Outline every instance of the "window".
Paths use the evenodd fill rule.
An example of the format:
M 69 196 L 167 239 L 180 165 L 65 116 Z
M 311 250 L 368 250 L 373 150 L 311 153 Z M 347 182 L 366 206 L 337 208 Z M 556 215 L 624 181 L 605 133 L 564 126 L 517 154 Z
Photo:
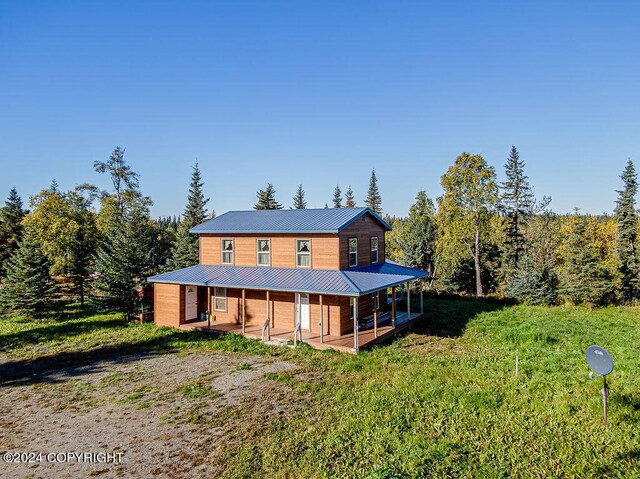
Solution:
M 257 266 L 270 266 L 270 239 L 257 239 Z
M 221 287 L 214 287 L 214 311 L 227 311 L 227 288 Z
M 234 254 L 233 256 L 234 250 L 233 239 L 222 239 L 222 264 L 234 264 Z
M 372 293 L 371 298 L 372 310 L 379 310 L 380 308 L 379 301 L 380 295 L 380 291 L 375 291 L 377 292 Z
M 350 320 L 354 321 L 355 316 L 357 313 L 356 299 L 354 297 L 350 297 Z
M 358 245 L 357 238 L 349 238 L 348 245 L 349 267 L 357 266 L 358 262 L 358 253 L 357 255 Z
M 371 237 L 370 240 L 370 248 L 371 252 L 370 259 L 371 263 L 377 263 L 378 261 L 378 238 L 377 236 L 375 237 Z
M 311 249 L 310 240 L 296 240 L 296 263 L 298 267 L 311 267 Z

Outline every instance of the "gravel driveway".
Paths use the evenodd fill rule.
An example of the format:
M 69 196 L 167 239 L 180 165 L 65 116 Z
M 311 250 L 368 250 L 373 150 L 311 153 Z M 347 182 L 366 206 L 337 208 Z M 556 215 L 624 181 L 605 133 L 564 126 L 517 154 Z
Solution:
M 219 476 L 224 472 L 223 456 L 247 422 L 263 421 L 266 427 L 272 418 L 290 415 L 301 401 L 290 382 L 273 380 L 295 374 L 296 366 L 291 363 L 267 357 L 228 353 L 195 352 L 132 356 L 93 363 L 85 370 L 78 364 L 48 369 L 45 381 L 37 380 L 39 372 L 35 366 L 28 376 L 34 381 L 4 381 L 0 386 L 0 451 L 43 453 L 30 464 L 14 463 L 0 465 L 0 477 L 10 478 L 147 477 L 188 478 Z M 120 464 L 101 462 L 107 457 L 98 455 L 80 460 L 66 453 L 120 453 Z M 10 360 L 0 357 L 0 373 L 18 368 Z

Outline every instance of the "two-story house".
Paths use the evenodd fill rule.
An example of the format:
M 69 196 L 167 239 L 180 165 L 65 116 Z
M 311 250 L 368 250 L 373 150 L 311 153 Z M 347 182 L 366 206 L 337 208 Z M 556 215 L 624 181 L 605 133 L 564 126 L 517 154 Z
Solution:
M 380 341 L 404 327 L 422 314 L 422 292 L 419 311 L 411 311 L 411 301 L 405 298 L 401 312 L 396 303 L 396 287 L 425 278 L 428 272 L 402 266 L 387 260 L 385 256 L 385 233 L 392 228 L 369 208 L 238 211 L 228 212 L 193 228 L 190 232 L 199 236 L 200 264 L 148 278 L 154 285 L 154 319 L 157 325 L 234 332 L 257 338 L 281 340 L 299 339 L 319 349 L 329 348 L 357 352 L 360 347 Z M 392 293 L 388 302 L 387 291 Z

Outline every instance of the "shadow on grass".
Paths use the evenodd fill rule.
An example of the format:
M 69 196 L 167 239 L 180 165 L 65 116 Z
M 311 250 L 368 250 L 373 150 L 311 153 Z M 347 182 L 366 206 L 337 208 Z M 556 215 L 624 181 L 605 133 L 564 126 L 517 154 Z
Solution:
M 413 331 L 419 334 L 430 335 L 444 337 L 460 337 L 464 332 L 468 323 L 478 315 L 482 313 L 497 311 L 503 309 L 512 305 L 512 303 L 490 299 L 460 298 L 449 299 L 431 298 L 425 301 L 425 305 L 424 318 L 414 324 Z
M 0 386 L 23 386 L 41 383 L 65 381 L 83 375 L 107 370 L 115 365 L 131 363 L 154 355 L 176 351 L 175 341 L 188 341 L 194 343 L 211 339 L 202 334 L 188 333 L 177 330 L 147 340 L 139 341 L 125 342 L 113 345 L 106 345 L 83 351 L 64 352 L 43 356 L 33 359 L 11 360 L 0 364 Z
M 113 319 L 109 320 L 99 319 L 90 321 L 64 322 L 48 323 L 40 327 L 8 334 L 0 335 L 0 352 L 4 352 L 13 349 L 17 349 L 26 346 L 44 343 L 52 340 L 59 341 L 63 341 L 79 335 L 102 329 L 108 330 L 116 328 L 121 328 L 126 325 L 125 319 Z

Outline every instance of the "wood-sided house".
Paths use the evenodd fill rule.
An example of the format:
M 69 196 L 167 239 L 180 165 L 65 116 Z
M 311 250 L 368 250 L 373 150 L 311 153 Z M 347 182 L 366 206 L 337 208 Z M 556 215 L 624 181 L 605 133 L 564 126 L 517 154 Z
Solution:
M 193 228 L 190 233 L 199 235 L 200 264 L 148 278 L 154 285 L 154 317 L 157 325 L 234 332 L 250 337 L 274 340 L 300 339 L 316 348 L 357 352 L 360 347 L 380 341 L 402 329 L 422 314 L 422 292 L 419 310 L 411 312 L 410 299 L 397 300 L 396 288 L 410 283 L 426 277 L 427 271 L 404 267 L 385 258 L 385 233 L 392 228 L 369 208 L 236 211 L 228 212 Z

